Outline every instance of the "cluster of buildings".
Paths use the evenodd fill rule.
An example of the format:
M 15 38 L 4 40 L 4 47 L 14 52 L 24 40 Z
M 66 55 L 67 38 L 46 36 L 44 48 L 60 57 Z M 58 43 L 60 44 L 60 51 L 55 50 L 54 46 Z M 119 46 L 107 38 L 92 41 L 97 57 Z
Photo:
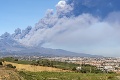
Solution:
M 50 60 L 65 62 L 72 63 L 80 64 L 80 66 L 83 64 L 87 64 L 95 66 L 99 69 L 101 70 L 112 71 L 116 72 L 120 72 L 120 58 L 105 57 L 100 58 L 96 58 L 82 57 L 54 57 L 50 58 L 46 58 Z

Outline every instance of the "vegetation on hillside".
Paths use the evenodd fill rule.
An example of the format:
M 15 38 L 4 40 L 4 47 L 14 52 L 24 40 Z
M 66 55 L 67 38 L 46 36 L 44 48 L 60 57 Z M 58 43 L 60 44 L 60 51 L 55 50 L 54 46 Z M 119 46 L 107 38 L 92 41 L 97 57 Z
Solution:
M 52 61 L 44 59 L 39 60 L 37 61 L 33 61 L 21 60 L 15 59 L 11 57 L 7 57 L 7 58 L 2 59 L 0 62 L 5 61 L 17 63 L 19 63 L 19 65 L 22 64 L 29 64 L 30 66 L 33 65 L 37 67 L 38 66 L 48 67 L 52 67 L 59 68 L 65 70 L 71 70 L 71 72 L 46 72 L 48 71 L 44 72 L 46 71 L 40 72 L 35 72 L 21 71 L 17 71 L 19 75 L 18 76 L 24 80 L 24 79 L 27 80 L 120 80 L 119 74 L 113 73 L 109 74 L 111 73 L 105 73 L 100 70 L 97 69 L 97 67 L 89 65 L 84 65 L 86 64 L 81 65 L 72 63 L 62 62 L 56 61 Z M 13 68 L 14 68 L 14 66 L 10 64 L 9 64 L 6 66 Z M 81 69 L 77 69 L 77 67 L 81 67 Z
M 17 71 L 16 73 L 16 71 L 12 69 L 8 69 L 3 67 L 0 67 L 0 80 L 25 80 L 25 79 L 21 77 L 18 73 Z
M 86 64 L 81 65 L 73 63 L 64 62 L 56 61 L 51 61 L 44 59 L 42 59 L 33 63 L 32 64 L 32 65 L 41 66 L 45 66 L 59 68 L 65 70 L 71 70 L 76 72 L 87 73 L 102 73 L 104 72 L 98 69 L 97 68 L 97 67 L 89 65 L 84 65 Z M 81 69 L 77 69 L 77 67 L 81 67 Z
M 3 60 L 16 63 L 21 64 L 28 64 L 38 66 L 44 66 L 58 68 L 65 70 L 69 70 L 77 72 L 86 73 L 102 73 L 104 72 L 98 69 L 97 68 L 97 67 L 89 65 L 84 65 L 86 64 L 81 65 L 73 63 L 64 62 L 56 61 L 51 61 L 46 59 L 42 59 L 35 61 L 36 60 L 31 61 L 25 60 L 19 60 L 15 58 L 15 59 L 12 57 L 7 57 L 3 59 Z M 78 69 L 75 68 L 80 67 L 82 68 L 78 70 Z
M 27 80 L 119 80 L 116 76 L 116 74 L 105 74 L 107 73 L 102 74 L 98 73 L 100 74 L 88 73 L 86 74 L 82 73 L 68 72 L 25 72 L 22 71 L 18 73 Z
M 3 64 L 0 60 L 0 65 L 4 65 Z
M 37 61 L 32 63 L 32 65 L 41 66 L 53 67 L 58 68 L 65 70 L 73 70 L 71 69 L 80 65 L 78 64 L 70 63 L 57 61 L 51 61 L 46 59 L 42 59 Z
M 12 65 L 12 64 L 7 64 L 6 66 L 7 68 L 11 68 L 15 69 L 17 67 Z
M 2 59 L 3 61 L 14 62 L 12 63 L 24 64 L 31 64 L 35 61 L 22 60 L 18 60 L 17 58 L 10 57 L 6 57 Z

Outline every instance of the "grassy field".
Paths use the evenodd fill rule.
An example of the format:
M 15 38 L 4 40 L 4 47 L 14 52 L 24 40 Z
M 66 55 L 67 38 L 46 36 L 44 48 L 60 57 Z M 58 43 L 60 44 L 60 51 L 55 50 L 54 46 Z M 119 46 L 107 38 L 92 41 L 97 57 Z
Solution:
M 22 64 L 33 64 L 31 63 L 36 62 L 34 61 L 23 60 L 19 60 L 15 61 L 17 60 L 12 57 L 5 57 L 5 58 L 0 60 L 1 61 L 6 61 L 15 63 Z
M 19 74 L 27 80 L 116 80 L 120 80 L 120 79 L 118 79 L 117 75 L 115 74 L 97 74 L 87 73 L 86 74 L 84 73 L 85 74 L 81 73 L 65 72 L 21 72 L 23 71 L 19 72 Z
M 15 68 L 19 71 L 25 71 L 38 72 L 44 71 L 53 72 L 67 72 L 69 70 L 64 70 L 56 68 L 43 66 L 37 66 L 26 64 L 20 64 L 16 63 L 8 62 L 5 61 L 3 65 L 12 64 L 12 65 L 17 67 Z

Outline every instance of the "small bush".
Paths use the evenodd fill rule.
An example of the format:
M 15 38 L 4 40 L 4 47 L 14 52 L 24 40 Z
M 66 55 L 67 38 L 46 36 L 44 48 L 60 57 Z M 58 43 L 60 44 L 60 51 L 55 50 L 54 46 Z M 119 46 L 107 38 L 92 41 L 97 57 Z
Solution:
M 107 72 L 110 74 L 114 74 L 116 72 L 111 71 Z
M 18 59 L 13 60 L 16 61 L 18 61 Z
M 76 71 L 76 67 L 74 67 L 73 66 L 72 71 Z
M 1 61 L 0 64 L 1 65 L 3 65 Z
M 87 73 L 87 72 L 84 68 L 83 70 L 82 68 L 81 73 Z
M 17 67 L 12 65 L 12 64 L 9 64 L 5 65 L 9 68 L 14 68 L 15 69 Z
M 109 76 L 108 79 L 113 79 L 114 77 L 113 76 Z

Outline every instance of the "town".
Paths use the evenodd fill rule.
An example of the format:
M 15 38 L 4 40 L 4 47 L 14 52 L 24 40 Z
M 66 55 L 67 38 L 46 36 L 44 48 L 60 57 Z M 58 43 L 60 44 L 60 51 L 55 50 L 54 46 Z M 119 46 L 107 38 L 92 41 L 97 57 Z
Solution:
M 97 58 L 96 56 L 96 58 L 84 57 L 54 57 L 50 58 L 45 58 L 53 61 L 58 61 L 72 63 L 80 64 L 80 66 L 83 64 L 88 64 L 94 66 L 95 66 L 99 69 L 103 71 L 106 70 L 107 71 L 120 72 L 120 58 L 106 57 Z
M 103 71 L 110 71 L 119 73 L 120 71 L 120 58 L 110 57 L 51 57 L 37 56 L 30 56 L 22 57 L 24 56 L 20 57 L 21 56 L 17 57 L 15 56 L 13 57 L 19 60 L 26 60 L 30 61 L 35 60 L 36 61 L 42 59 L 46 59 L 52 61 L 57 61 L 71 63 L 79 64 L 78 68 L 80 69 L 82 65 L 88 65 L 86 64 L 90 65 L 95 66 L 99 69 Z

